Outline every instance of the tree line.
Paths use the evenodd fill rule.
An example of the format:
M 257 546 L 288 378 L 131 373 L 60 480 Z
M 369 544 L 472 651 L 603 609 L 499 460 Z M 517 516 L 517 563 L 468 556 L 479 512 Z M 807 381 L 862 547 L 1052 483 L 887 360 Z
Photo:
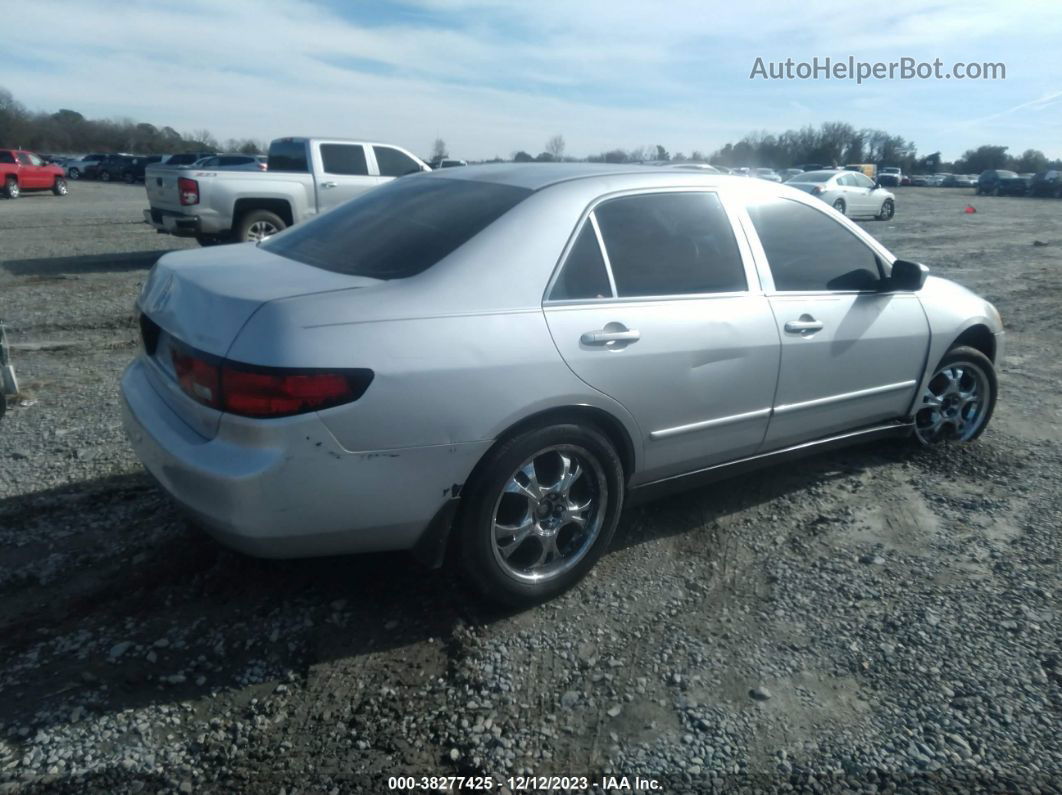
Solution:
M 53 113 L 30 111 L 13 97 L 9 91 L 0 86 L 0 146 L 8 146 L 55 154 L 67 154 L 97 152 L 125 152 L 141 154 L 158 154 L 203 151 L 224 151 L 259 154 L 265 150 L 262 142 L 249 138 L 228 140 L 222 143 L 205 129 L 182 133 L 168 126 L 158 127 L 153 124 L 126 119 L 99 120 L 87 118 L 75 110 L 61 109 Z
M 1008 153 L 1008 146 L 986 145 L 966 151 L 958 160 L 947 162 L 938 151 L 919 157 L 914 142 L 878 129 L 858 129 L 845 122 L 826 122 L 817 127 L 808 126 L 776 135 L 766 132 L 753 133 L 707 154 L 699 150 L 671 153 L 662 145 L 639 146 L 629 150 L 613 149 L 583 158 L 567 157 L 564 137 L 558 133 L 547 140 L 542 151 L 536 155 L 523 150 L 512 153 L 510 159 L 516 162 L 553 162 L 583 160 L 591 162 L 620 163 L 654 161 L 705 162 L 728 167 L 759 167 L 784 168 L 813 164 L 835 167 L 857 162 L 901 167 L 905 173 L 976 173 L 993 168 L 1035 173 L 1049 168 L 1062 169 L 1062 160 L 1051 160 L 1042 152 L 1031 148 L 1018 155 Z M 221 143 L 205 129 L 181 133 L 170 127 L 124 119 L 100 120 L 86 118 L 75 110 L 61 109 L 53 113 L 29 111 L 5 89 L 0 86 L 0 145 L 20 147 L 46 153 L 129 152 L 144 154 L 196 151 L 227 151 L 255 154 L 265 152 L 266 144 L 253 138 L 231 139 Z M 448 157 L 446 143 L 440 138 L 435 141 L 432 158 Z M 497 157 L 485 162 L 501 162 L 503 158 Z

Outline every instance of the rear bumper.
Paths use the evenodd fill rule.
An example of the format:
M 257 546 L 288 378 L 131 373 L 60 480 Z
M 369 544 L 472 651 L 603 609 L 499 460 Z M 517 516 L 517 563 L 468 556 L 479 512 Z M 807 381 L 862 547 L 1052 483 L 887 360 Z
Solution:
M 135 453 L 167 493 L 222 543 L 249 554 L 264 557 L 286 558 L 415 548 L 431 523 L 454 497 L 489 442 L 363 452 L 344 451 L 316 414 L 265 421 L 252 421 L 226 415 L 216 436 L 210 440 L 193 431 L 159 396 L 149 380 L 144 362 L 138 358 L 126 369 L 121 381 L 123 425 Z
M 152 207 L 144 211 L 144 221 L 155 228 L 158 232 L 172 234 L 176 236 L 190 237 L 228 234 L 231 230 L 230 225 L 216 214 L 209 211 L 203 214 L 188 214 L 180 212 Z

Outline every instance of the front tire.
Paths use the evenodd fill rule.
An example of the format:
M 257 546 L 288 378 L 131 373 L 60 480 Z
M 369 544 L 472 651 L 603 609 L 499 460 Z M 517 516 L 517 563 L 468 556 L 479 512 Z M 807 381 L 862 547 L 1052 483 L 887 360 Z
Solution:
M 110 182 L 112 178 L 109 171 L 99 171 L 98 174 L 98 180 L 105 182 Z
M 920 445 L 929 446 L 947 442 L 965 443 L 977 439 L 986 428 L 994 411 L 998 390 L 997 376 L 992 362 L 983 353 L 973 348 L 960 346 L 950 349 L 938 365 L 919 399 L 915 413 L 915 437 Z
M 20 188 L 17 179 L 14 177 L 8 177 L 4 184 L 3 192 L 7 199 L 15 199 L 19 197 L 20 193 Z
M 262 210 L 254 210 L 245 214 L 241 219 L 237 233 L 237 239 L 241 242 L 258 242 L 285 229 L 288 225 L 280 217 L 270 211 Z
M 66 196 L 68 193 L 68 187 L 66 181 L 61 177 L 57 177 L 52 187 L 53 194 L 57 196 Z
M 528 430 L 498 445 L 488 455 L 466 487 L 458 528 L 461 564 L 467 578 L 490 600 L 513 606 L 529 606 L 559 596 L 585 576 L 611 542 L 623 504 L 625 480 L 621 463 L 610 441 L 596 427 L 571 424 L 560 424 Z
M 77 168 L 70 168 L 68 171 L 68 177 L 74 180 L 78 180 L 81 176 L 80 170 Z
M 880 212 L 877 216 L 878 221 L 879 220 L 887 221 L 893 218 L 895 211 L 894 200 L 888 199 L 883 202 Z

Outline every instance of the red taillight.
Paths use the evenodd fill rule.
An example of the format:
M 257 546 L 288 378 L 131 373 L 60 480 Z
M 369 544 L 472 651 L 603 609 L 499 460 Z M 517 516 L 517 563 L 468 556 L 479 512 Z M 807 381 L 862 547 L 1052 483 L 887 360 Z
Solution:
M 328 408 L 357 400 L 364 394 L 374 378 L 374 371 L 366 369 L 349 369 L 329 371 L 295 368 L 290 369 L 261 367 L 226 361 L 204 354 L 171 340 L 170 352 L 176 378 L 182 390 L 194 400 L 218 410 L 247 417 L 264 418 L 288 416 Z
M 179 177 L 177 183 L 180 205 L 185 206 L 198 204 L 200 199 L 198 181 L 184 177 Z
M 170 352 L 176 378 L 183 391 L 197 401 L 214 408 L 221 408 L 220 384 L 219 369 L 216 363 L 200 357 L 194 352 L 173 347 Z
M 248 417 L 270 417 L 296 414 L 337 405 L 357 399 L 365 389 L 355 392 L 355 385 L 345 374 L 332 372 L 306 373 L 260 370 L 233 366 L 225 362 L 222 366 L 222 390 L 224 398 L 224 410 Z

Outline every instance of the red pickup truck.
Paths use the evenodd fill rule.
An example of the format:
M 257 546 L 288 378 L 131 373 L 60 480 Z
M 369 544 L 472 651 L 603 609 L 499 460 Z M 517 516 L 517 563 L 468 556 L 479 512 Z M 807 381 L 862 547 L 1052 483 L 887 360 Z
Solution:
M 13 149 L 0 149 L 0 193 L 10 199 L 17 198 L 22 191 L 51 190 L 55 195 L 62 196 L 67 195 L 67 186 L 62 167 L 52 164 L 47 164 L 37 155 L 31 152 Z

